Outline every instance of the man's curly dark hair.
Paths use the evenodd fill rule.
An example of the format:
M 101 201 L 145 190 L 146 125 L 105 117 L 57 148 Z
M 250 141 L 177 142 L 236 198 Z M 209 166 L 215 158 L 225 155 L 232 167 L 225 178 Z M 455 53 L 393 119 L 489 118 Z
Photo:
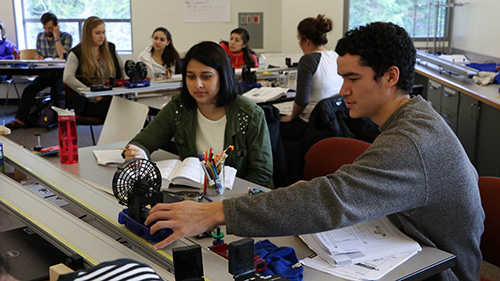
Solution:
M 371 67 L 375 73 L 375 80 L 383 76 L 390 66 L 394 66 L 398 67 L 400 74 L 397 87 L 407 93 L 411 93 L 413 84 L 416 55 L 416 50 L 412 41 L 405 29 L 392 23 L 380 22 L 374 22 L 367 25 L 346 32 L 343 38 L 338 41 L 335 51 L 341 56 L 348 54 L 360 56 L 360 64 Z

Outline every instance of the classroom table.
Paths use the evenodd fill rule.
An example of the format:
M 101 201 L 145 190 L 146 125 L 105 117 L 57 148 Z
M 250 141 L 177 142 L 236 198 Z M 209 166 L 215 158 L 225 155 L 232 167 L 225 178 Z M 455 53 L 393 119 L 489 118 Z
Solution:
M 58 157 L 44 158 L 35 155 L 4 137 L 0 137 L 0 142 L 4 143 L 4 149 L 7 161 L 17 167 L 28 171 L 30 175 L 47 184 L 54 186 L 62 196 L 66 198 L 74 204 L 85 204 L 87 208 L 91 209 L 102 219 L 116 220 L 116 216 L 122 206 L 118 205 L 115 198 L 111 195 L 107 195 L 94 187 L 103 187 L 109 190 L 111 186 L 111 180 L 117 168 L 97 165 L 93 153 L 94 149 L 114 149 L 125 146 L 125 142 L 92 147 L 79 148 L 79 160 L 78 164 L 64 165 L 60 163 Z M 423 246 L 423 250 L 402 265 L 392 271 L 380 280 L 421 280 L 439 272 L 454 265 L 455 261 L 455 255 L 434 248 Z M 164 258 L 159 252 L 169 255 L 173 247 L 192 243 L 202 245 L 205 270 L 206 276 L 212 280 L 233 280 L 227 272 L 227 262 L 215 254 L 206 249 L 211 243 L 211 239 L 199 240 L 192 238 L 187 238 L 180 240 L 160 251 L 151 252 L 150 246 L 144 246 L 144 241 L 135 241 L 135 243 L 142 243 L 147 253 L 152 255 L 156 260 Z M 302 241 L 295 236 L 269 238 L 273 243 L 279 246 L 290 246 L 294 248 L 299 259 L 307 257 L 312 253 Z M 238 196 L 243 196 L 247 194 L 248 187 L 260 187 L 243 179 L 236 179 L 234 190 L 226 190 L 222 196 L 212 197 L 216 200 Z M 304 273 L 304 280 L 343 280 L 307 267 Z M 152 161 L 170 158 L 177 156 L 164 151 L 158 151 L 152 154 Z M 232 235 L 225 236 L 226 243 L 240 238 Z M 108 223 L 107 227 L 116 228 L 118 224 L 114 223 Z
M 89 87 L 78 89 L 78 93 L 88 98 L 101 96 L 114 95 L 124 95 L 131 99 L 140 98 L 140 94 L 159 92 L 177 91 L 181 88 L 182 84 L 181 79 L 167 79 L 169 80 L 155 81 L 151 82 L 150 86 L 142 87 L 128 88 L 124 86 L 115 87 L 110 90 L 102 91 L 97 91 L 95 92 L 91 91 Z
M 58 73 L 62 75 L 65 65 L 65 60 L 0 60 L 0 75 L 27 75 L 25 76 L 38 75 L 48 73 Z

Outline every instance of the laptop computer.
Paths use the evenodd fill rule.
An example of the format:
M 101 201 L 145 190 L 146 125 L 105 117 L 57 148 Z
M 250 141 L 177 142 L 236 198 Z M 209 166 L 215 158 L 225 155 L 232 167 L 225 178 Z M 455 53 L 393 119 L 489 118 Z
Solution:
M 59 263 L 64 263 L 67 256 L 44 239 L 28 227 L 23 227 L 3 232 L 0 232 L 0 253 L 6 261 L 9 267 L 10 274 L 20 280 L 33 281 L 49 279 L 49 267 Z

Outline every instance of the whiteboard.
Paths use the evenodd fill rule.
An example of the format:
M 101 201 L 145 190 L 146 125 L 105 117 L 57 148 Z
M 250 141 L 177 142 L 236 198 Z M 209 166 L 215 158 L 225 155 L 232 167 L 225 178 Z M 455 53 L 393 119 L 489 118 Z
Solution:
M 184 6 L 185 22 L 230 22 L 230 0 L 184 0 Z

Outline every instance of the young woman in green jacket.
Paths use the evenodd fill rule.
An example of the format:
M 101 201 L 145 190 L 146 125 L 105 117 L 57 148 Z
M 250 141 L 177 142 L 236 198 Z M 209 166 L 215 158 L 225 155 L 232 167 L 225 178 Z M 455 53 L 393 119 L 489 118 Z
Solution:
M 128 150 L 125 154 L 126 160 L 136 157 L 149 157 L 150 153 L 165 146 L 173 137 L 179 154 L 180 159 L 200 154 L 211 148 L 215 153 L 220 152 L 231 144 L 234 148 L 225 163 L 237 169 L 237 176 L 246 180 L 265 186 L 272 186 L 272 174 L 273 168 L 271 147 L 269 133 L 263 110 L 255 104 L 241 95 L 241 89 L 235 80 L 232 71 L 230 62 L 224 50 L 214 42 L 201 42 L 190 49 L 184 59 L 183 72 L 183 83 L 180 95 L 173 98 L 149 124 L 135 137 L 128 144 L 136 150 Z

